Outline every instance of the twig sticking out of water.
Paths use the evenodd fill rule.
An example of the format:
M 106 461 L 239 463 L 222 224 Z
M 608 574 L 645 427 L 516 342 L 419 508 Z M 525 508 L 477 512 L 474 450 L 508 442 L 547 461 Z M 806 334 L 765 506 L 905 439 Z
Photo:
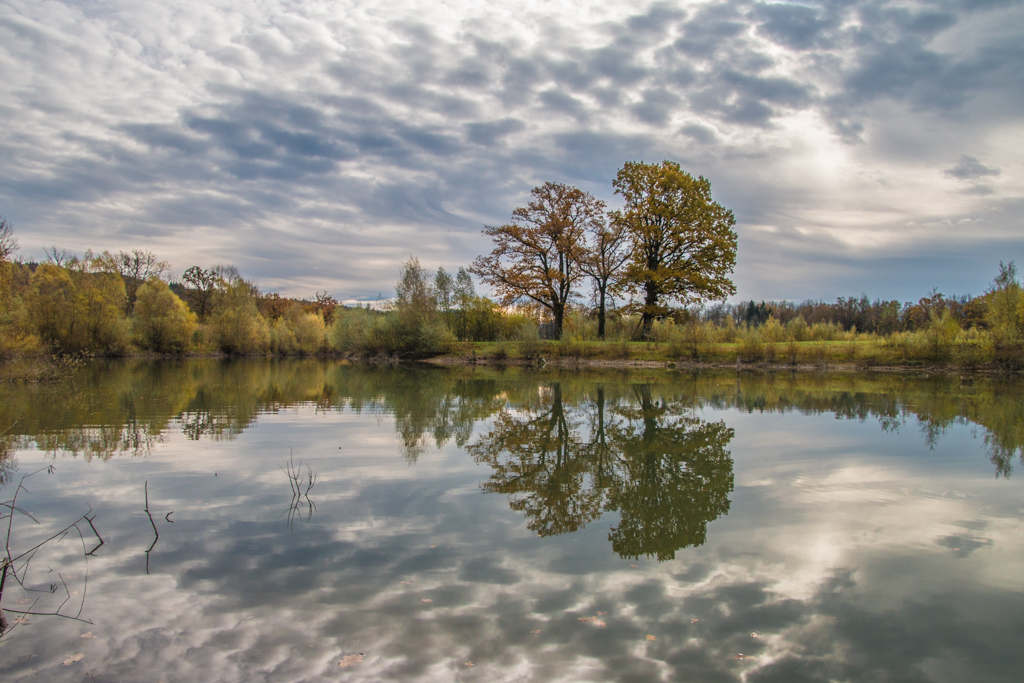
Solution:
M 0 638 L 14 629 L 8 629 L 5 612 L 24 616 L 55 616 L 91 624 L 92 622 L 81 618 L 87 592 L 88 569 L 85 573 L 83 588 L 77 611 L 74 615 L 60 611 L 73 597 L 61 572 L 57 572 L 59 583 L 51 582 L 47 589 L 31 588 L 26 583 L 32 560 L 41 549 L 52 541 L 60 541 L 73 531 L 78 534 L 82 547 L 83 557 L 86 561 L 105 543 L 94 524 L 96 516 L 90 507 L 87 512 L 44 540 L 17 554 L 11 549 L 16 529 L 14 521 L 16 515 L 26 517 L 38 525 L 38 520 L 18 504 L 18 497 L 22 492 L 30 493 L 24 484 L 29 477 L 42 472 L 53 474 L 56 468 L 51 465 L 22 476 L 11 499 L 0 503 L 0 527 L 5 519 L 8 523 L 5 531 L 3 555 L 0 559 L 0 604 L 9 577 L 27 592 L 56 594 L 61 590 L 65 597 L 53 611 L 37 611 L 35 607 L 40 598 L 36 598 L 26 610 L 0 608 Z M 86 536 L 82 529 L 86 524 L 98 543 L 90 551 L 87 547 Z
M 148 491 L 148 481 L 147 479 L 144 486 L 145 494 L 145 506 L 144 510 L 148 517 L 154 532 L 154 539 L 150 547 L 145 551 L 146 559 L 146 573 L 149 574 L 149 557 L 151 552 L 155 547 L 159 539 L 159 533 L 149 508 Z M 168 513 L 169 516 L 172 513 Z
M 317 474 L 313 473 L 309 464 L 304 462 L 300 459 L 299 463 L 295 465 L 293 452 L 290 451 L 290 459 L 281 469 L 288 478 L 292 495 L 292 499 L 288 509 L 282 515 L 287 517 L 289 529 L 293 528 L 295 517 L 308 523 L 316 509 L 316 504 L 310 499 L 309 494 L 317 479 Z M 304 519 L 300 508 L 305 508 L 305 514 Z M 302 468 L 305 463 L 305 473 Z

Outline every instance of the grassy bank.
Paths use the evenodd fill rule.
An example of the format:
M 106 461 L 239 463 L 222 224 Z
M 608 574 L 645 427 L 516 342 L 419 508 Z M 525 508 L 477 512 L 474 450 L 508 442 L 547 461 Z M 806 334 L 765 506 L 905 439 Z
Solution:
M 441 364 L 475 363 L 492 364 L 593 364 L 674 363 L 678 365 L 709 366 L 749 366 L 799 369 L 829 367 L 844 367 L 860 369 L 946 369 L 953 371 L 1014 372 L 1024 369 L 1024 352 L 1017 346 L 1008 348 L 983 338 L 937 341 L 924 335 L 894 335 L 886 338 L 863 335 L 859 338 L 837 341 L 764 341 L 747 339 L 734 342 L 688 342 L 684 339 L 673 339 L 667 342 L 603 342 L 582 340 L 456 343 L 444 354 L 434 360 Z

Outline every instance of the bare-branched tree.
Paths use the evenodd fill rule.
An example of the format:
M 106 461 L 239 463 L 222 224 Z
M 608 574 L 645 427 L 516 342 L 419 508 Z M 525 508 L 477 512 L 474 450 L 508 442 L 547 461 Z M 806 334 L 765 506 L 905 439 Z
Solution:
M 92 269 L 103 272 L 118 273 L 124 282 L 126 292 L 125 313 L 130 315 L 134 309 L 139 287 L 152 277 L 160 277 L 169 270 L 169 264 L 165 261 L 160 261 L 154 253 L 148 250 L 140 249 L 135 249 L 130 252 L 121 251 L 115 254 L 105 251 L 93 258 Z
M 18 242 L 14 236 L 13 229 L 9 221 L 0 216 L 0 262 L 5 262 L 11 260 L 18 247 Z
M 48 261 L 53 264 L 59 267 L 67 267 L 70 263 L 76 259 L 76 255 L 71 251 L 54 245 L 49 247 L 44 247 L 44 252 Z
M 622 275 L 623 267 L 631 255 L 626 232 L 621 224 L 615 223 L 608 225 L 603 220 L 599 223 L 595 222 L 588 230 L 588 248 L 585 256 L 580 263 L 581 270 L 593 280 L 598 307 L 598 338 L 605 339 L 607 301 Z

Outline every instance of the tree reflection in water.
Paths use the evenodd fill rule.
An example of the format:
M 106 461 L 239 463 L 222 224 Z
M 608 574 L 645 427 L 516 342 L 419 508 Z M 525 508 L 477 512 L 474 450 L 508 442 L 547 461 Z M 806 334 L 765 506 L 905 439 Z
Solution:
M 507 407 L 495 416 L 492 430 L 466 448 L 476 461 L 490 466 L 493 474 L 481 485 L 486 492 L 507 494 L 513 510 L 525 511 L 528 527 L 544 537 L 576 531 L 608 511 L 619 511 L 620 519 L 608 534 L 614 550 L 623 557 L 649 556 L 663 560 L 674 559 L 676 550 L 703 544 L 708 523 L 729 511 L 729 494 L 733 489 L 733 461 L 726 447 L 735 433 L 722 422 L 707 422 L 671 399 L 653 397 L 650 384 L 632 386 L 632 394 L 607 402 L 604 386 L 597 386 L 592 399 L 573 405 L 564 400 L 561 383 L 556 382 L 538 392 L 542 399 L 531 405 Z M 582 425 L 589 424 L 589 438 L 582 438 Z

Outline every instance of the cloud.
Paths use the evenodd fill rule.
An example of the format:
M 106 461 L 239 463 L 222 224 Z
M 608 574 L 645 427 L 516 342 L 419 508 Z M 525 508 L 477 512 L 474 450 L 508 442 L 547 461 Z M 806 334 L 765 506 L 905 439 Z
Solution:
M 988 176 L 996 176 L 1000 174 L 1000 169 L 992 168 L 983 165 L 979 160 L 973 157 L 964 155 L 956 165 L 943 171 L 946 176 L 962 180 L 971 180 Z
M 951 193 L 939 185 L 920 191 L 921 167 L 937 169 L 961 156 L 947 176 L 965 181 L 967 152 L 982 156 L 991 169 L 1015 168 L 1018 154 L 991 141 L 1019 132 L 1022 9 L 1015 4 L 917 6 L 878 0 L 813 4 L 713 2 L 693 7 L 665 1 L 638 8 L 623 2 L 580 9 L 571 3 L 522 0 L 498 7 L 410 0 L 393 3 L 385 17 L 359 2 L 343 14 L 327 1 L 255 4 L 224 0 L 200 7 L 175 1 L 135 3 L 128 12 L 111 0 L 86 12 L 74 5 L 13 2 L 0 15 L 3 130 L 0 134 L 0 214 L 12 220 L 27 257 L 40 257 L 42 244 L 60 243 L 72 249 L 151 247 L 178 267 L 230 260 L 271 288 L 307 295 L 312 271 L 339 297 L 361 298 L 388 291 L 400 261 L 415 251 L 430 265 L 460 266 L 488 248 L 478 232 L 483 224 L 503 221 L 534 185 L 549 180 L 579 184 L 614 204 L 609 180 L 625 160 L 673 158 L 708 178 L 737 214 L 742 239 L 749 225 L 834 227 L 853 205 L 874 207 L 887 218 L 860 227 L 876 232 L 984 212 L 1023 195 L 1017 176 Z M 740 296 L 770 297 L 778 263 L 739 261 Z M 964 248 L 989 255 L 991 245 L 939 229 L 924 249 Z M 821 281 L 808 275 L 797 288 L 807 296 L 825 295 Z M 835 241 L 820 247 L 858 259 L 866 257 Z M 918 286 L 908 277 L 892 295 L 913 298 Z M 881 196 L 866 178 L 885 172 L 887 189 Z M 789 269 L 814 268 L 810 249 L 806 258 Z

